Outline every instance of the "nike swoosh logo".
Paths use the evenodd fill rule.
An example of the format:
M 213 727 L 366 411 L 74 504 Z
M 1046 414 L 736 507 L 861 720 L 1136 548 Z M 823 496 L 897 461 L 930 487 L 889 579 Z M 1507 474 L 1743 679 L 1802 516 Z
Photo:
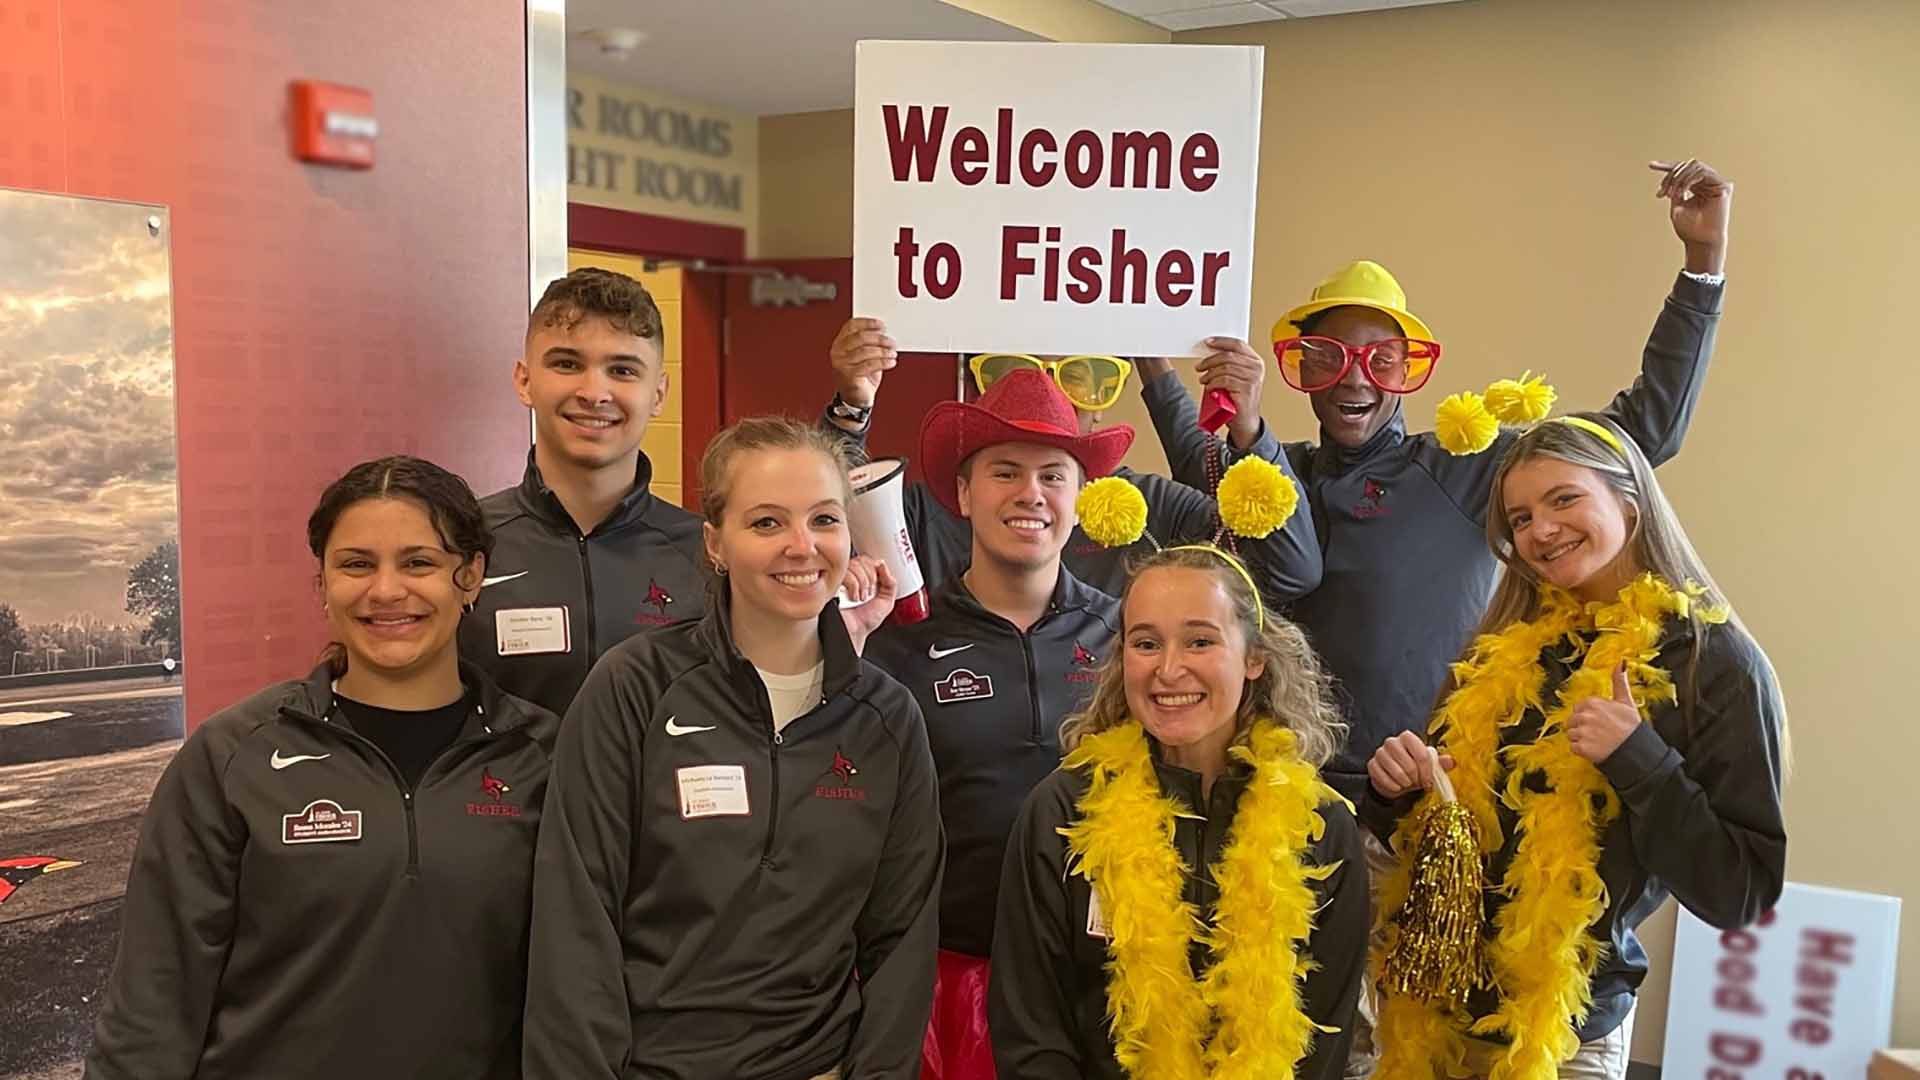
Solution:
M 523 571 L 516 573 L 507 575 L 483 578 L 482 588 L 513 580 L 527 575 L 531 571 Z
M 930 644 L 927 653 L 930 660 L 938 660 L 962 651 L 972 648 L 975 643 L 969 643 L 946 649 L 941 649 L 935 644 Z
M 294 764 L 309 761 L 325 760 L 331 754 L 283 756 L 277 748 L 270 757 L 270 765 L 276 771 L 284 769 Z
M 666 732 L 671 736 L 680 736 L 714 730 L 714 726 L 683 726 L 676 723 L 677 716 L 670 717 L 665 725 Z

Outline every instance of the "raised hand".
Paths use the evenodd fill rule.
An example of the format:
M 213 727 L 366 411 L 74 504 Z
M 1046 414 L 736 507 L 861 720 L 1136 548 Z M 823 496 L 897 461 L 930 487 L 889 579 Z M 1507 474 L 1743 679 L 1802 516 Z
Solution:
M 887 335 L 884 323 L 878 319 L 855 317 L 844 323 L 831 346 L 830 359 L 838 393 L 847 404 L 864 408 L 872 406 L 885 371 L 896 365 L 898 355 L 894 340 Z
M 1691 158 L 1676 163 L 1657 161 L 1649 162 L 1649 168 L 1663 174 L 1655 196 L 1669 200 L 1670 219 L 1676 234 L 1686 248 L 1686 269 L 1696 273 L 1723 273 L 1728 240 L 1733 184 L 1704 162 Z

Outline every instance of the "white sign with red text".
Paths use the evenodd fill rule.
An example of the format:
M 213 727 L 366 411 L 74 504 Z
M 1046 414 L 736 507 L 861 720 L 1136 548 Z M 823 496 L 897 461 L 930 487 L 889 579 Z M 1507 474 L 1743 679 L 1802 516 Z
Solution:
M 854 314 L 882 319 L 903 350 L 943 352 L 1013 351 L 1044 354 L 1195 355 L 1208 335 L 1248 336 L 1263 62 L 1261 47 L 862 41 L 857 45 L 854 188 Z
M 1665 1080 L 1756 1080 L 1851 1080 L 1864 1075 L 1873 1051 L 1886 1046 L 1891 1032 L 1900 898 L 1788 883 L 1777 906 L 1747 929 L 1716 931 L 1682 908 L 1678 920 L 1662 1075 Z

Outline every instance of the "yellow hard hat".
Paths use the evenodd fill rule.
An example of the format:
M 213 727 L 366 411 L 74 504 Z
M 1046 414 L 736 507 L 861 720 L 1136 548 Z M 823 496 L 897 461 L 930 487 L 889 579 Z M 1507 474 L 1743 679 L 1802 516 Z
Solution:
M 1273 327 L 1272 338 L 1277 341 L 1296 336 L 1298 322 L 1313 314 L 1333 307 L 1356 306 L 1373 309 L 1391 316 L 1400 327 L 1405 337 L 1428 341 L 1436 340 L 1426 324 L 1407 310 L 1404 290 L 1386 268 L 1371 260 L 1358 260 L 1341 268 L 1324 280 L 1314 289 L 1310 300 L 1289 310 Z

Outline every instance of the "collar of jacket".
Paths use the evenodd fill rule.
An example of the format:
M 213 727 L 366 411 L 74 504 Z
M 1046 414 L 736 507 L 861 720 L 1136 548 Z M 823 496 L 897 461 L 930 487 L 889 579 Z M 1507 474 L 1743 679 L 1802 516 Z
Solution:
M 952 575 L 935 590 L 929 607 L 936 616 L 944 610 L 973 621 L 990 621 L 997 624 L 1010 624 L 1010 620 L 984 607 L 964 585 L 964 572 Z M 1062 563 L 1049 600 L 1048 614 L 1085 609 L 1106 595 L 1078 580 Z
M 1201 773 L 1167 762 L 1162 745 L 1149 734 L 1147 740 L 1157 778 L 1163 793 L 1179 795 L 1192 809 L 1204 816 L 1207 809 L 1207 801 L 1202 797 L 1203 789 Z M 1252 775 L 1252 767 L 1236 759 L 1229 758 L 1226 768 L 1216 777 L 1214 790 L 1216 795 L 1224 791 L 1231 791 L 1235 804 Z
M 528 723 L 536 706 L 506 695 L 482 669 L 462 659 L 458 665 L 462 687 L 470 696 L 477 692 L 481 709 L 464 724 L 460 737 L 469 737 L 477 727 L 492 735 L 506 734 Z M 329 663 L 322 661 L 304 681 L 293 684 L 278 711 L 294 719 L 315 723 L 324 723 L 332 707 L 335 676 Z
M 1320 433 L 1320 442 L 1314 455 L 1313 472 L 1317 477 L 1336 477 L 1402 445 L 1407 438 L 1403 400 L 1396 398 L 1394 412 L 1375 434 L 1359 447 L 1345 447 L 1331 440 L 1323 427 Z
M 731 625 L 731 596 L 723 578 L 710 583 L 707 610 L 696 633 L 703 647 L 736 677 L 751 685 L 760 679 L 756 667 L 737 649 Z M 859 675 L 861 656 L 854 650 L 836 599 L 831 599 L 818 617 L 818 632 L 824 663 L 822 695 L 831 698 L 847 690 Z
M 526 512 L 553 528 L 578 532 L 577 527 L 569 513 L 546 483 L 536 463 L 533 450 L 529 449 L 526 468 L 521 482 L 516 490 L 519 503 Z M 638 453 L 634 484 L 609 515 L 593 531 L 597 533 L 608 531 L 642 520 L 656 503 L 650 492 L 650 484 L 653 470 L 649 457 L 642 450 Z

